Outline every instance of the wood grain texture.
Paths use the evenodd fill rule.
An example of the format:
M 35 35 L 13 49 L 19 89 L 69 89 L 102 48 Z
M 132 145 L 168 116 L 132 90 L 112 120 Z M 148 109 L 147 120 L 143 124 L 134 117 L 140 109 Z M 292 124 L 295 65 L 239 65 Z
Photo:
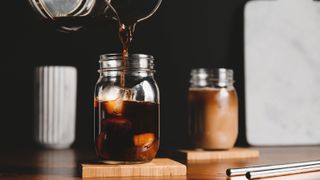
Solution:
M 210 160 L 229 159 L 249 158 L 255 158 L 259 157 L 259 150 L 246 148 L 232 148 L 234 149 L 226 150 L 207 151 L 201 150 L 180 150 L 177 152 L 178 156 L 184 158 L 182 159 L 191 160 Z
M 38 180 L 42 179 L 49 180 L 79 180 L 83 179 L 80 171 L 79 171 L 81 163 L 88 162 L 96 160 L 96 156 L 94 150 L 81 150 L 77 149 L 59 150 L 46 150 L 32 149 L 26 150 L 21 148 L 5 150 L 3 146 L 0 155 L 0 179 L 11 180 Z M 187 180 L 212 179 L 216 180 L 237 179 L 246 179 L 245 177 L 227 178 L 225 171 L 229 168 L 280 163 L 285 163 L 320 159 L 320 146 L 299 146 L 295 147 L 261 147 L 257 148 L 260 152 L 260 158 L 254 158 L 228 159 L 212 160 L 190 161 L 182 162 L 187 165 L 187 176 L 170 176 L 122 177 L 94 178 L 87 178 L 91 180 L 100 180 L 104 179 L 111 180 L 147 180 L 151 179 L 160 180 Z M 311 180 L 320 179 L 320 172 L 315 172 L 279 177 L 269 179 L 284 179 Z
M 186 166 L 180 163 L 167 158 L 157 158 L 148 163 L 141 164 L 119 165 L 96 164 L 82 164 L 82 177 L 86 178 L 109 177 L 126 177 L 149 176 L 185 176 L 187 171 Z

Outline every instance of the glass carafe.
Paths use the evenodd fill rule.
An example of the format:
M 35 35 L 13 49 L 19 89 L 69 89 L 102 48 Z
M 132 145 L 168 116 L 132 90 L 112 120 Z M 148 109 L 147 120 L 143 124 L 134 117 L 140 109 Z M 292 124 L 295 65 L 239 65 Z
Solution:
M 36 12 L 44 18 L 49 21 L 50 21 L 64 31 L 76 31 L 85 25 L 92 23 L 96 23 L 107 18 L 111 18 L 120 22 L 127 23 L 126 21 L 130 21 L 131 23 L 135 23 L 143 20 L 149 17 L 157 10 L 160 5 L 162 0 L 28 0 Z

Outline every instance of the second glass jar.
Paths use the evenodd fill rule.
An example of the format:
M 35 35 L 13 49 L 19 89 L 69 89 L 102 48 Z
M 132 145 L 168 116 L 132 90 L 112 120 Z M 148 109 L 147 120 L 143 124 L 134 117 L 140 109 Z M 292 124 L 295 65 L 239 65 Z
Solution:
M 133 54 L 125 58 L 120 54 L 105 54 L 100 57 L 100 68 L 99 72 L 100 76 L 96 84 L 94 105 L 95 111 L 95 147 L 98 157 L 106 163 L 138 163 L 149 162 L 156 156 L 159 146 L 160 137 L 159 98 L 159 92 L 157 84 L 154 78 L 154 59 L 151 55 Z
M 191 74 L 190 85 L 188 93 L 189 119 L 189 132 L 192 148 L 211 149 L 229 149 L 234 146 L 238 133 L 238 102 L 236 90 L 233 85 L 234 81 L 233 78 L 233 71 L 230 69 L 225 69 L 222 68 L 218 69 L 192 69 Z

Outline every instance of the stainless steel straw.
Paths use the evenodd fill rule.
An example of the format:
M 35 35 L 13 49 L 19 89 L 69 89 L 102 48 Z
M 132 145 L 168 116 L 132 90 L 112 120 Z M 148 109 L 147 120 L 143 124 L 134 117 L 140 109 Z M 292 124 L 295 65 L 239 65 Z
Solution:
M 267 170 L 257 171 L 248 172 L 246 173 L 246 177 L 249 179 L 255 179 L 272 177 L 288 175 L 302 173 L 317 171 L 320 171 L 320 164 L 316 164 L 312 165 L 307 165 L 303 166 L 291 167 L 276 169 Z
M 313 165 L 320 165 L 320 160 L 315 160 L 311 161 L 298 162 L 282 164 L 267 165 L 255 166 L 239 168 L 231 168 L 226 170 L 227 177 L 228 176 L 235 176 L 244 175 L 248 172 L 259 171 L 271 170 L 276 169 L 286 168 L 297 167 Z

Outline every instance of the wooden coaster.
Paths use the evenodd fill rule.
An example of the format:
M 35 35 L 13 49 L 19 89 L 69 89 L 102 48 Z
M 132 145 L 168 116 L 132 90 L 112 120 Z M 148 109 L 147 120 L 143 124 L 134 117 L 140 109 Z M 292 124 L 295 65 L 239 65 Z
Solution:
M 254 149 L 242 148 L 232 148 L 234 149 L 226 150 L 215 150 L 211 151 L 199 150 L 178 150 L 177 155 L 180 159 L 181 158 L 188 160 L 211 160 L 228 159 L 247 158 L 255 158 L 259 157 L 259 151 Z
M 182 176 L 186 175 L 186 166 L 178 162 L 165 158 L 157 158 L 148 163 L 141 164 L 119 165 L 96 164 L 81 164 L 82 168 L 82 178 L 105 177 L 118 177 L 141 176 Z

